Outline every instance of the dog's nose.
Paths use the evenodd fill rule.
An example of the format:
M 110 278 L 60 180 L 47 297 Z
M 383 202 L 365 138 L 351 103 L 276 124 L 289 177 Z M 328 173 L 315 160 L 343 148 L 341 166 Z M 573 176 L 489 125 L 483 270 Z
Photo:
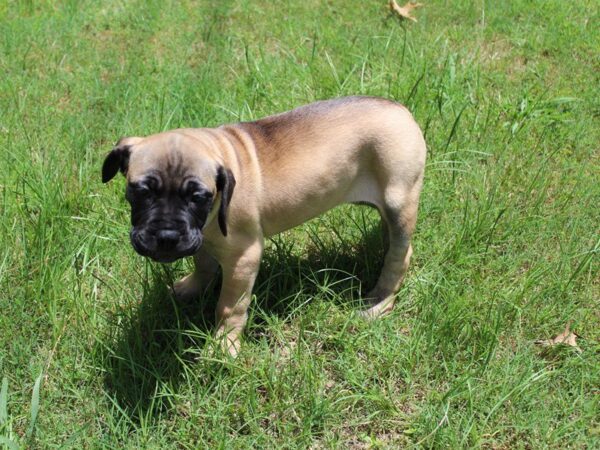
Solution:
M 158 247 L 165 249 L 171 248 L 175 246 L 179 241 L 180 237 L 180 233 L 174 230 L 170 230 L 162 230 L 158 231 L 156 235 L 157 243 Z

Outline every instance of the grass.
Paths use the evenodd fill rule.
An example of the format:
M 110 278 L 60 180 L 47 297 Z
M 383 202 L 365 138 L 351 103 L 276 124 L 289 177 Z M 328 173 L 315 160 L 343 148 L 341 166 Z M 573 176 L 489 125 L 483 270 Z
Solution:
M 594 1 L 429 1 L 416 13 L 419 23 L 401 23 L 387 16 L 385 1 L 306 2 L 160 1 L 66 1 L 0 3 L 0 212 L 0 446 L 11 448 L 401 448 L 592 448 L 600 446 L 600 311 L 599 305 L 600 135 L 598 6 Z M 352 314 L 361 288 L 373 285 L 382 259 L 377 217 L 369 209 L 345 206 L 271 240 L 265 253 L 242 353 L 235 362 L 210 357 L 214 287 L 200 303 L 176 304 L 165 287 L 191 268 L 189 260 L 166 267 L 143 260 L 127 245 L 128 212 L 122 179 L 103 187 L 100 181 L 100 162 L 119 136 L 148 134 L 181 126 L 205 126 L 256 118 L 315 100 L 351 94 L 391 97 L 407 105 L 423 128 L 430 151 L 411 268 L 392 316 L 367 324 Z M 533 341 L 558 335 L 569 321 L 580 338 L 581 353 L 561 347 L 543 351 Z

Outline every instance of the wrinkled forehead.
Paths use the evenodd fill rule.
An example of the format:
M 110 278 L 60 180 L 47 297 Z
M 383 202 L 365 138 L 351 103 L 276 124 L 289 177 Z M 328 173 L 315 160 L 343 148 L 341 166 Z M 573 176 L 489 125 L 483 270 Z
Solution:
M 185 180 L 195 178 L 210 188 L 214 185 L 217 166 L 215 161 L 207 157 L 197 143 L 176 135 L 171 136 L 147 139 L 135 145 L 131 152 L 127 177 L 129 182 L 133 183 L 140 182 L 149 177 L 158 178 L 162 184 L 178 186 Z

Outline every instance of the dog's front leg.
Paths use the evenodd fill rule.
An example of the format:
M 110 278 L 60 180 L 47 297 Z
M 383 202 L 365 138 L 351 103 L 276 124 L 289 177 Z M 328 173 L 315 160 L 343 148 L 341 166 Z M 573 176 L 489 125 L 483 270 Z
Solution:
M 195 271 L 175 283 L 174 288 L 174 293 L 177 298 L 183 300 L 194 298 L 200 295 L 201 290 L 205 289 L 213 278 L 218 269 L 219 264 L 205 249 L 201 248 L 195 256 L 194 254 Z
M 242 250 L 234 252 L 222 264 L 223 277 L 221 291 L 216 310 L 217 327 L 216 337 L 222 340 L 223 349 L 233 357 L 237 356 L 240 346 L 239 339 L 247 320 L 247 310 L 251 301 L 252 289 L 259 269 L 263 246 L 263 239 L 259 238 L 252 242 Z

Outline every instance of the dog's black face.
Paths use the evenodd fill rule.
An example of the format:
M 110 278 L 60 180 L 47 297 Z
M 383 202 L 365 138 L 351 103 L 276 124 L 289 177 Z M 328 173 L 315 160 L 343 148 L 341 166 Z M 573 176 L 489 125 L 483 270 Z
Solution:
M 136 252 L 159 262 L 171 262 L 177 259 L 195 254 L 203 243 L 202 231 L 214 202 L 214 196 L 212 192 L 203 186 L 200 180 L 192 178 L 187 179 L 178 186 L 168 186 L 157 176 L 149 175 L 136 182 L 127 184 L 126 197 L 131 206 L 131 216 L 132 228 L 130 234 L 131 242 Z
M 141 138 L 123 138 L 107 156 L 102 167 L 102 181 L 107 183 L 120 171 L 127 176 L 126 198 L 131 206 L 131 242 L 136 252 L 159 262 L 172 262 L 178 259 L 195 254 L 203 243 L 203 230 L 215 215 L 222 235 L 227 237 L 227 216 L 228 208 L 236 182 L 232 172 L 198 149 L 198 142 L 176 133 L 157 135 L 147 143 Z

